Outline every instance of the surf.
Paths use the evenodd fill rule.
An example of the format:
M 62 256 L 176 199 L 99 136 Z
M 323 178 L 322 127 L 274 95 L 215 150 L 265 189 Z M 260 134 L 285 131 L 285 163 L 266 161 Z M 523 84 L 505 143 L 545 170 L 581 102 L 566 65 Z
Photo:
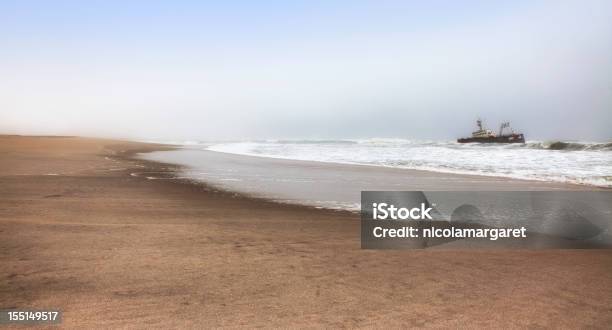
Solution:
M 374 138 L 370 139 L 340 140 L 257 141 L 222 143 L 206 146 L 207 150 L 251 156 L 347 164 L 355 164 L 412 169 L 448 173 L 506 177 L 510 178 L 582 184 L 604 187 L 612 187 L 612 142 L 542 141 L 529 141 L 525 144 L 490 144 L 468 143 L 462 144 L 451 141 L 442 141 Z

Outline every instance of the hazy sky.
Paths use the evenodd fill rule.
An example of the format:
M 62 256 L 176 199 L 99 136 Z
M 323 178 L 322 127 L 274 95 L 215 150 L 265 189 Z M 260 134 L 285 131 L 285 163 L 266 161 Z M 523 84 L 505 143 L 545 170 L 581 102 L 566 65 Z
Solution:
M 534 139 L 568 138 L 594 140 L 612 140 L 612 1 L 216 1 L 0 1 L 0 132 L 26 134 L 70 134 L 148 139 L 352 138 L 363 137 L 452 138 L 472 132 L 476 117 L 481 116 L 492 126 L 505 119 Z

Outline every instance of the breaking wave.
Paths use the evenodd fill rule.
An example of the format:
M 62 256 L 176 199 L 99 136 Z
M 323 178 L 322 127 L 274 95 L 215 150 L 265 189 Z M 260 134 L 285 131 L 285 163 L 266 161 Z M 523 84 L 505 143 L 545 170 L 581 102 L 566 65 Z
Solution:
M 612 142 L 606 143 L 585 143 L 575 142 L 553 141 L 548 141 L 544 142 L 533 142 L 525 144 L 529 148 L 539 149 L 556 150 L 579 151 L 612 151 Z

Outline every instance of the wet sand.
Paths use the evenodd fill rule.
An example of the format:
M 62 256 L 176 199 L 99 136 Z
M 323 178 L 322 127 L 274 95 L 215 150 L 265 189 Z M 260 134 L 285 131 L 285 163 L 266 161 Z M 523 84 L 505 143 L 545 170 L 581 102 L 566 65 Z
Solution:
M 1 136 L 0 145 L 0 308 L 58 308 L 64 311 L 63 327 L 118 327 L 145 328 L 242 326 L 247 327 L 533 327 L 608 328 L 612 321 L 612 250 L 494 251 L 366 251 L 359 248 L 359 223 L 357 214 L 284 204 L 248 197 L 186 180 L 173 179 L 178 166 L 135 159 L 134 153 L 168 149 L 164 146 L 117 141 L 76 138 L 15 137 Z M 145 178 L 149 172 L 157 173 L 158 181 Z

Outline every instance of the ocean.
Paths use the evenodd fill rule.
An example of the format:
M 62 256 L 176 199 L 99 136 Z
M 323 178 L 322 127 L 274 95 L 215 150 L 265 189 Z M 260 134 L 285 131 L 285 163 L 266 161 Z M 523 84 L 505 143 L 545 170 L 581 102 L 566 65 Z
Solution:
M 433 141 L 398 139 L 375 139 L 339 140 L 275 140 L 203 144 L 202 148 L 213 151 L 243 155 L 286 159 L 348 164 L 357 164 L 423 170 L 447 173 L 481 175 L 590 185 L 602 187 L 612 187 L 612 143 L 551 141 L 553 142 L 531 141 L 524 144 L 480 144 L 476 143 L 460 144 L 453 141 Z

